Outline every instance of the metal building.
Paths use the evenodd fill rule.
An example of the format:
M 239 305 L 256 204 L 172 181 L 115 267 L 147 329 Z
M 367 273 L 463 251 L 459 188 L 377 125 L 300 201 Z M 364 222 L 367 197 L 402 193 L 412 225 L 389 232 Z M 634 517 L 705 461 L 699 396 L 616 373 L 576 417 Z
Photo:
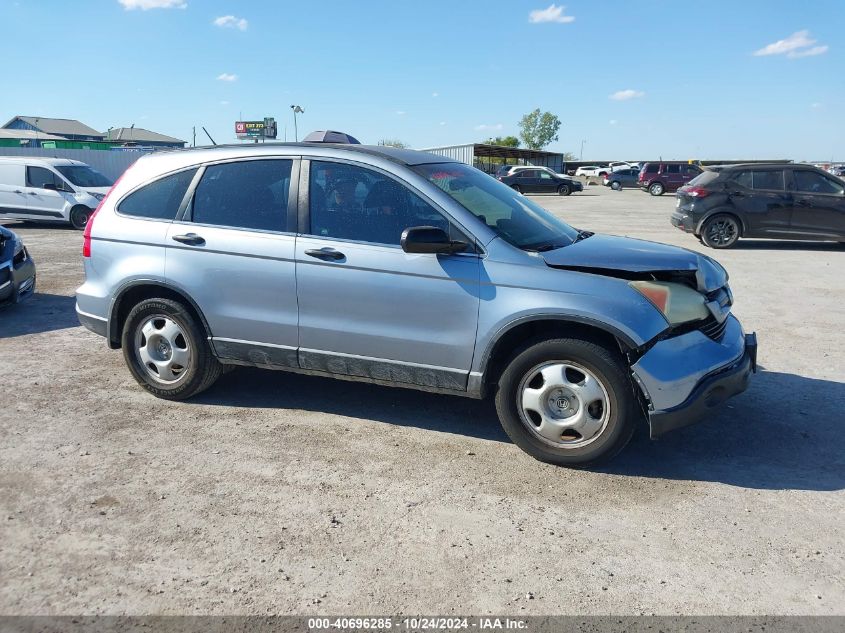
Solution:
M 440 155 L 471 165 L 488 173 L 494 173 L 498 167 L 504 164 L 544 166 L 561 173 L 564 168 L 563 155 L 559 153 L 478 143 L 428 148 L 419 150 Z

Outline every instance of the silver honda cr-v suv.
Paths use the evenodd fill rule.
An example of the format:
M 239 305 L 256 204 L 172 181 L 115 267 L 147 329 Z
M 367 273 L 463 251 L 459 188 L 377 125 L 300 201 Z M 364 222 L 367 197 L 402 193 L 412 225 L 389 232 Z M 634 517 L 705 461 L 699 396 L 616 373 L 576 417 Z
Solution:
M 79 321 L 122 351 L 131 373 L 146 390 L 163 399 L 187 399 L 212 385 L 227 365 L 246 365 L 323 375 L 474 397 L 494 396 L 501 424 L 515 443 L 538 459 L 561 465 L 581 465 L 614 455 L 628 442 L 638 421 L 647 420 L 653 437 L 694 422 L 724 400 L 744 390 L 756 361 L 756 342 L 730 313 L 732 298 L 725 270 L 711 258 L 680 248 L 575 229 L 500 182 L 470 166 L 426 153 L 360 145 L 270 144 L 163 152 L 141 158 L 115 185 L 85 229 L 83 250 L 86 280 L 76 293 Z

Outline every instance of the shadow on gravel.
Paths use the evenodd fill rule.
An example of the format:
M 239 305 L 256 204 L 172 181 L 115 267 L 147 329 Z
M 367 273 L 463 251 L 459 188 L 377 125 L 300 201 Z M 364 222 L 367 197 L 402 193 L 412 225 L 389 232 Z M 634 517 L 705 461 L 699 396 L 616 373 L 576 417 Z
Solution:
M 610 463 L 597 470 L 613 474 L 682 480 L 718 482 L 752 489 L 834 491 L 845 489 L 845 383 L 814 379 L 790 374 L 762 371 L 753 377 L 749 389 L 724 405 L 713 418 L 674 432 L 656 441 L 650 441 L 647 432 L 637 433 L 628 447 Z
M 402 426 L 462 435 L 492 441 L 511 442 L 499 424 L 494 408 L 490 402 L 405 389 L 283 372 L 240 367 L 220 378 L 213 388 L 190 400 L 193 402 L 212 405 L 258 408 L 298 409 L 332 414 Z
M 36 334 L 80 326 L 75 310 L 75 297 L 40 293 L 36 292 L 32 297 L 19 304 L 0 310 L 0 339 L 8 338 L 30 334 Z

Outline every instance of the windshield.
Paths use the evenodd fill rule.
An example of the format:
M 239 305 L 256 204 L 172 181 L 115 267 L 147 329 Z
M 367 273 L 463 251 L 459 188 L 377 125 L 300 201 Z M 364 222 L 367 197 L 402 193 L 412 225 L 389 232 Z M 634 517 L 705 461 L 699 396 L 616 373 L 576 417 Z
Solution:
M 437 186 L 479 219 L 484 222 L 503 239 L 521 249 L 529 251 L 544 251 L 569 245 L 578 239 L 579 232 L 538 205 L 497 180 L 467 165 L 457 163 L 417 165 L 415 171 Z
M 73 184 L 79 187 L 109 187 L 113 185 L 113 181 L 89 166 L 85 165 L 62 165 L 55 168 L 68 180 Z

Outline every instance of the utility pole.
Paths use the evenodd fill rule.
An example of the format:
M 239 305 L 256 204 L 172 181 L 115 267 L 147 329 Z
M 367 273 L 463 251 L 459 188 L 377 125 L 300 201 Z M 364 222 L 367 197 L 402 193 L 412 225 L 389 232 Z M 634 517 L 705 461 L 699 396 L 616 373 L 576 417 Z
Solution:
M 582 161 L 583 159 L 583 151 L 584 145 L 586 142 L 586 140 L 582 140 L 581 145 L 581 147 L 579 161 Z
M 196 147 L 196 128 L 197 127 L 193 126 L 192 131 L 193 140 L 192 143 L 192 147 Z

